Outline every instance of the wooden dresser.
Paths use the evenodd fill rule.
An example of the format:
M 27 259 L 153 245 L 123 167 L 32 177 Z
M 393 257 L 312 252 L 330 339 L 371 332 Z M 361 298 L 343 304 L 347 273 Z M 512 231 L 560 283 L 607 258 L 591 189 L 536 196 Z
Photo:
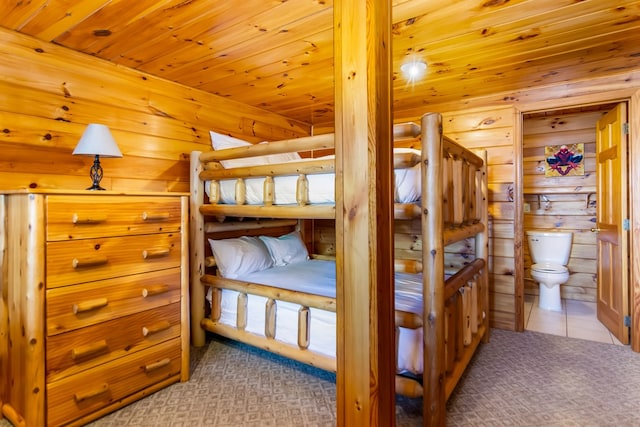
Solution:
M 15 425 L 38 426 L 81 425 L 117 409 L 175 382 L 189 380 L 188 269 L 188 197 L 181 193 L 124 193 L 110 192 L 26 190 L 0 194 L 0 247 L 2 270 L 0 281 L 0 401 L 3 415 Z

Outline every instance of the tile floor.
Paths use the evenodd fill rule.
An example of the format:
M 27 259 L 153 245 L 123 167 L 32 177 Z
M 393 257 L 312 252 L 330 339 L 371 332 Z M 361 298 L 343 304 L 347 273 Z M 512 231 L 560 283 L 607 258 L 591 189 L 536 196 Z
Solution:
M 588 340 L 622 345 L 596 318 L 596 303 L 562 299 L 563 312 L 558 312 L 545 310 L 538 307 L 538 296 L 528 295 L 525 298 L 525 329 L 538 332 Z

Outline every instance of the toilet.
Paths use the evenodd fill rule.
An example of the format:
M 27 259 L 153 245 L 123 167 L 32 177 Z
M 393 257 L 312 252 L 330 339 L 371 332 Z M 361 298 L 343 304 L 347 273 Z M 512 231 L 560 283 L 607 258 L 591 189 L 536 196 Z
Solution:
M 567 232 L 526 230 L 529 249 L 533 264 L 530 271 L 533 279 L 539 283 L 539 308 L 555 311 L 562 311 L 560 291 L 560 285 L 566 283 L 569 278 L 569 272 L 567 267 L 572 245 L 572 232 Z

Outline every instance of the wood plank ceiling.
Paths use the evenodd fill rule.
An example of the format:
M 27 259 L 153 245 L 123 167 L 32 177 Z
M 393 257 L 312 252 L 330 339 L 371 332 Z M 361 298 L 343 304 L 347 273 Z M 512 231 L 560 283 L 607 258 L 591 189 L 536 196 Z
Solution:
M 241 0 L 225 1 L 203 0 L 49 0 L 15 1 L 3 0 L 0 6 L 0 25 L 26 34 L 164 78 L 275 112 L 317 126 L 333 126 L 333 4 L 331 0 Z M 426 111 L 439 105 L 460 102 L 466 98 L 512 91 L 516 89 L 599 76 L 607 73 L 640 68 L 640 0 L 393 0 L 393 51 L 394 111 Z M 413 60 L 427 61 L 428 67 L 422 79 L 409 83 L 400 72 L 401 64 Z

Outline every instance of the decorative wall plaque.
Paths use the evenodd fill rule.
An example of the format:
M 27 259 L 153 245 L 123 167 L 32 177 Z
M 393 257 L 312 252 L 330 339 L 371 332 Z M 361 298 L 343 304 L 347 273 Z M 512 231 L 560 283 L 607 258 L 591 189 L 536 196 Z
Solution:
M 584 143 L 578 143 L 574 144 L 557 146 L 545 146 L 545 177 L 569 176 L 584 175 Z

